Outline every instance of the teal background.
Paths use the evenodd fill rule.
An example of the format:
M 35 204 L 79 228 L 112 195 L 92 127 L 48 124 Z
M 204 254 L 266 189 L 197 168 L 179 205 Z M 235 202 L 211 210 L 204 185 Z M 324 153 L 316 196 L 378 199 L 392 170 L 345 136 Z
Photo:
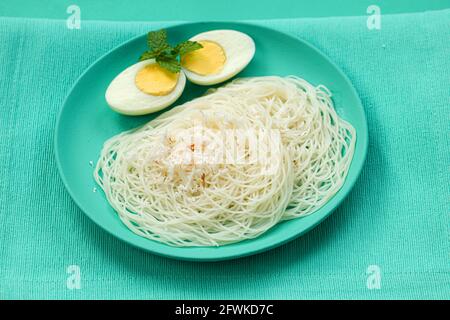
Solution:
M 269 19 L 311 17 L 344 16 L 354 16 L 365 15 L 368 6 L 374 4 L 379 6 L 383 14 L 415 12 L 444 9 L 450 7 L 450 0 L 320 0 L 316 1 L 304 0 L 231 0 L 222 1 L 206 0 L 135 0 L 131 1 L 115 0 L 46 0 L 42 1 L 32 0 L 1 0 L 0 5 L 0 16 L 64 19 L 67 6 L 77 4 L 81 9 L 82 19 L 89 20 L 155 21 L 173 20 L 198 21 L 248 19 Z
M 117 298 L 179 299 L 202 298 L 356 299 L 417 298 L 450 299 L 449 138 L 450 10 L 412 14 L 382 15 L 382 30 L 367 30 L 365 8 L 360 17 L 271 20 L 258 22 L 309 41 L 320 49 L 345 71 L 360 94 L 369 122 L 369 153 L 361 176 L 351 194 L 331 217 L 303 237 L 270 252 L 232 261 L 213 263 L 182 262 L 158 257 L 126 245 L 98 228 L 75 205 L 65 190 L 57 172 L 53 152 L 53 137 L 57 113 L 69 89 L 79 75 L 101 55 L 131 37 L 166 24 L 160 23 L 83 21 L 81 30 L 67 30 L 64 20 L 48 20 L 0 18 L 0 299 L 47 298 L 82 299 Z M 69 290 L 66 286 L 68 265 L 78 265 L 81 270 L 81 290 Z M 378 265 L 381 271 L 381 290 L 369 290 L 366 284 L 369 265 Z M 190 13 L 172 19 L 186 20 Z M 23 16 L 28 9 L 14 9 Z M 5 7 L 1 7 L 0 15 L 5 15 Z M 88 14 L 82 7 L 82 17 Z

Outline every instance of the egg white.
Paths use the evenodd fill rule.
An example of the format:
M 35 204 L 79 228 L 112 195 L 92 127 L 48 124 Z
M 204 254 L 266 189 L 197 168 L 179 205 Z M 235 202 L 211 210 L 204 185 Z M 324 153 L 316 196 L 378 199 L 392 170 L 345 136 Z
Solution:
M 252 38 L 244 33 L 233 30 L 213 30 L 196 35 L 189 40 L 194 41 L 201 41 L 207 40 L 215 42 L 223 48 L 226 56 L 226 60 L 222 70 L 219 73 L 210 75 L 201 75 L 183 68 L 187 78 L 192 82 L 199 85 L 211 85 L 223 82 L 233 77 L 245 68 L 251 61 L 255 53 L 255 44 Z
M 184 89 L 186 81 L 185 74 L 181 71 L 180 71 L 177 83 L 174 89 L 169 94 L 162 96 L 158 96 L 145 93 L 138 89 L 135 83 L 135 78 L 137 74 L 141 69 L 150 64 L 156 63 L 154 59 L 150 59 L 139 62 L 129 67 L 115 77 L 106 90 L 105 97 L 108 104 L 113 110 L 122 114 L 131 115 L 142 115 L 159 111 L 175 102 L 181 95 Z

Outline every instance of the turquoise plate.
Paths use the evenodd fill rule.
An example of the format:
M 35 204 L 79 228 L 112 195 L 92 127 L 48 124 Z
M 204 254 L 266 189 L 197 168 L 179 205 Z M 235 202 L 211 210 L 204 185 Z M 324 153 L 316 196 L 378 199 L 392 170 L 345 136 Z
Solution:
M 357 131 L 356 151 L 346 180 L 340 191 L 321 208 L 310 216 L 280 223 L 257 238 L 219 247 L 191 247 L 183 248 L 173 247 L 141 237 L 131 232 L 120 220 L 108 203 L 101 189 L 94 193 L 96 185 L 92 175 L 93 169 L 90 163 L 97 161 L 103 144 L 107 139 L 121 132 L 138 126 L 154 118 L 155 114 L 146 116 L 136 117 L 123 116 L 114 112 L 107 106 L 104 96 L 107 87 L 114 77 L 127 67 L 137 62 L 137 58 L 146 48 L 146 35 L 139 36 L 121 45 L 100 58 L 81 75 L 68 95 L 58 117 L 55 135 L 55 151 L 59 172 L 68 191 L 79 207 L 97 224 L 115 236 L 135 246 L 166 257 L 188 260 L 208 261 L 230 259 L 254 254 L 273 248 L 289 241 L 303 234 L 324 220 L 341 202 L 352 188 L 363 166 L 368 146 L 368 132 L 364 110 L 356 91 L 344 73 L 323 54 L 306 42 L 281 32 L 255 25 L 240 23 L 211 22 L 183 24 L 167 28 L 170 41 L 177 42 L 185 40 L 198 33 L 215 29 L 232 29 L 244 32 L 251 36 L 256 44 L 256 53 L 252 63 L 237 76 L 297 75 L 316 85 L 323 84 L 331 89 L 338 114 L 351 123 Z M 176 104 L 190 100 L 203 94 L 207 87 L 202 87 L 191 84 L 187 84 L 183 94 Z

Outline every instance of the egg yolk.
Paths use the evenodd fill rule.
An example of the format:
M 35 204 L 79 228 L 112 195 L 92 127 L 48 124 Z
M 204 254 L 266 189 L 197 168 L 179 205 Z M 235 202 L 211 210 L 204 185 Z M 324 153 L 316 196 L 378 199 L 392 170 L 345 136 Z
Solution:
M 167 95 L 169 93 L 175 88 L 179 77 L 179 73 L 173 73 L 163 68 L 156 63 L 150 64 L 141 69 L 137 74 L 135 78 L 135 83 L 139 90 L 150 95 L 161 96 Z
M 200 75 L 211 75 L 219 73 L 223 68 L 226 61 L 226 56 L 224 51 L 222 47 L 218 44 L 212 41 L 205 40 L 203 41 L 198 41 L 202 46 L 202 48 L 191 52 L 183 56 L 181 62 L 182 66 L 190 71 L 191 71 Z

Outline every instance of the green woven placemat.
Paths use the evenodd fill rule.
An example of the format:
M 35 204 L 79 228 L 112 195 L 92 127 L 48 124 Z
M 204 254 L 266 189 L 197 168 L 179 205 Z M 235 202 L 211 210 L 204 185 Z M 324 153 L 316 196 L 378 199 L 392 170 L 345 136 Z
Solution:
M 81 29 L 66 29 L 66 21 L 0 18 L 0 299 L 33 298 L 148 298 L 155 299 L 178 298 L 280 298 L 304 299 L 321 298 L 450 298 L 449 180 L 450 66 L 450 10 L 415 14 L 383 16 L 380 30 L 368 30 L 365 17 L 309 19 L 258 22 L 302 38 L 317 46 L 344 70 L 353 82 L 363 101 L 369 124 L 370 144 L 366 165 L 352 193 L 332 216 L 308 234 L 284 246 L 263 254 L 232 261 L 215 263 L 182 262 L 155 256 L 122 243 L 93 224 L 73 203 L 59 178 L 53 154 L 53 138 L 56 116 L 69 89 L 79 75 L 98 57 L 129 38 L 165 24 L 145 23 L 82 22 Z

